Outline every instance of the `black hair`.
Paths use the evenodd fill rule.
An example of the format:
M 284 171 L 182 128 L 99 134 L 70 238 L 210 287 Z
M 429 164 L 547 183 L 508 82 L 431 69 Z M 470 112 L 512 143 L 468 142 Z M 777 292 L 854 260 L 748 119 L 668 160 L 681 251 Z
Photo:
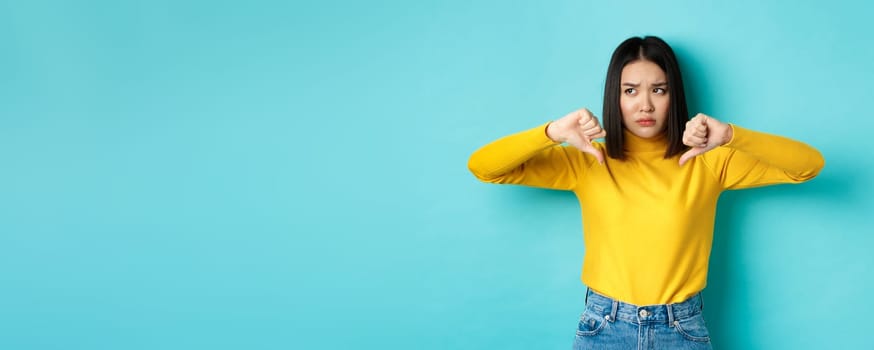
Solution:
M 613 53 L 607 73 L 604 95 L 603 112 L 602 116 L 606 133 L 605 139 L 607 154 L 611 158 L 625 160 L 624 143 L 624 132 L 622 122 L 622 112 L 620 106 L 621 84 L 621 74 L 623 69 L 627 64 L 639 60 L 644 60 L 652 62 L 659 66 L 666 74 L 670 100 L 665 132 L 668 143 L 665 158 L 670 158 L 682 152 L 686 149 L 682 142 L 682 136 L 685 128 L 685 124 L 689 119 L 682 78 L 678 63 L 671 47 L 663 40 L 654 36 L 630 38 L 621 43 Z

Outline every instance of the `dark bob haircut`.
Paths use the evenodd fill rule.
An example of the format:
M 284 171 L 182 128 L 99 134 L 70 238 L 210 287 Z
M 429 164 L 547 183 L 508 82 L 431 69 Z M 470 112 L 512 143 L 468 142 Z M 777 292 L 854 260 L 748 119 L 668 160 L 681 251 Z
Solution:
M 608 157 L 625 160 L 624 141 L 624 130 L 620 105 L 621 85 L 621 74 L 623 69 L 627 64 L 639 60 L 644 60 L 652 62 L 659 66 L 666 74 L 670 102 L 667 116 L 665 133 L 668 143 L 665 158 L 670 158 L 682 152 L 686 149 L 682 142 L 682 135 L 685 128 L 685 124 L 689 119 L 682 78 L 678 63 L 670 46 L 660 38 L 654 36 L 632 37 L 621 43 L 613 53 L 608 69 L 604 93 L 603 114 L 604 128 L 606 132 L 605 142 Z

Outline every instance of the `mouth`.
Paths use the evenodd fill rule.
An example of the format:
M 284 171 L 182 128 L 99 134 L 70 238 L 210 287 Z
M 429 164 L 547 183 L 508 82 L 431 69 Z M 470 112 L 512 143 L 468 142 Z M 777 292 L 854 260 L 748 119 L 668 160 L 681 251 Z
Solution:
M 642 119 L 637 119 L 635 122 L 641 126 L 654 126 L 656 122 L 655 119 L 641 118 Z

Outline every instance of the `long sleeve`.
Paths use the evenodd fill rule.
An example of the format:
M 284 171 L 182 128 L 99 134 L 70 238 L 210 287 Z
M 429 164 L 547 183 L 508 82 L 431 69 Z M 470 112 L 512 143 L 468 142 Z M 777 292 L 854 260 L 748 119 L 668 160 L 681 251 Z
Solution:
M 515 184 L 552 189 L 570 190 L 575 187 L 584 158 L 578 150 L 557 144 L 546 136 L 545 130 L 548 123 L 537 127 L 501 138 L 484 146 L 472 154 L 468 163 L 468 168 L 479 179 L 484 182 L 504 184 Z
M 739 189 L 783 183 L 799 183 L 807 181 L 815 177 L 824 166 L 824 159 L 820 152 L 805 143 L 779 136 L 758 132 L 732 125 L 733 131 L 732 139 L 726 144 L 719 148 L 720 152 L 709 152 L 705 154 L 704 160 L 715 174 L 726 189 Z

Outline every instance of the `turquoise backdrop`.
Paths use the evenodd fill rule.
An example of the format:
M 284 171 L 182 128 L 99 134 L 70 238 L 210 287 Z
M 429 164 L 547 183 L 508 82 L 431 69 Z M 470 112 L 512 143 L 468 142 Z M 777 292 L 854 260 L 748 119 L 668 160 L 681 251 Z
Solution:
M 582 106 L 600 112 L 604 76 L 611 51 L 628 36 L 658 34 L 674 46 L 684 70 L 691 110 L 754 129 L 798 138 L 821 150 L 828 163 L 819 177 L 808 183 L 726 193 L 721 199 L 704 307 L 716 349 L 870 349 L 874 288 L 874 187 L 874 47 L 873 6 L 863 1 L 661 1 L 639 2 L 577 1 L 85 1 L 0 0 L 0 349 L 570 349 L 584 297 L 579 274 L 584 251 L 578 203 L 570 193 L 478 183 L 465 167 L 471 151 L 498 137 L 538 125 Z

